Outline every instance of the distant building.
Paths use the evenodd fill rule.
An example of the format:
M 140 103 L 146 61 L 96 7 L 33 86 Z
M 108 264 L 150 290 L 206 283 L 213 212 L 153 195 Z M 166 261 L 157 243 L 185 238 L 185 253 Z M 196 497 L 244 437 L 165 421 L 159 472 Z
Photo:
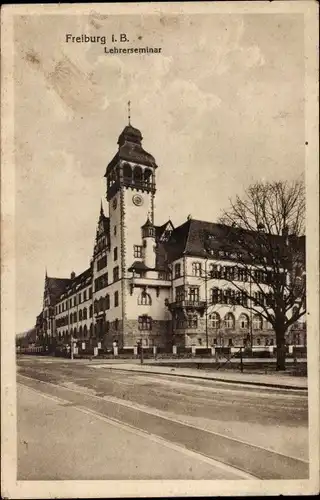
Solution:
M 275 335 L 270 325 L 258 314 L 252 314 L 244 307 L 243 298 L 225 282 L 226 273 L 234 272 L 237 261 L 237 253 L 226 252 L 224 244 L 227 236 L 227 226 L 192 219 L 190 215 L 184 224 L 175 228 L 170 220 L 158 225 L 155 220 L 156 171 L 158 167 L 154 158 L 142 148 L 142 133 L 130 125 L 125 127 L 118 139 L 118 151 L 108 165 L 105 174 L 107 186 L 108 216 L 100 209 L 93 252 L 89 267 L 79 275 L 64 279 L 45 276 L 43 309 L 37 319 L 36 326 L 38 338 L 45 341 L 70 342 L 71 337 L 95 345 L 100 342 L 103 347 L 111 347 L 115 340 L 120 347 L 135 345 L 140 338 L 145 346 L 159 346 L 169 348 L 173 345 L 243 345 L 250 340 L 255 345 L 275 345 Z M 305 344 L 304 328 L 298 343 Z M 246 280 L 240 269 L 237 280 Z

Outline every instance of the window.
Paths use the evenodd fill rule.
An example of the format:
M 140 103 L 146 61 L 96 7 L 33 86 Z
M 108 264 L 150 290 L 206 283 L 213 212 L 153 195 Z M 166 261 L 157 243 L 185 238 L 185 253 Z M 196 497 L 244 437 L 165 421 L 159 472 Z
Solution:
M 144 291 L 139 295 L 138 300 L 138 305 L 150 305 L 152 304 L 151 297 L 149 294 Z
M 114 306 L 117 307 L 118 307 L 119 303 L 119 292 L 117 291 L 115 291 L 114 296 Z
M 176 302 L 180 302 L 184 300 L 185 298 L 185 290 L 183 286 L 178 286 L 180 287 L 176 287 L 175 290 Z
M 198 302 L 199 300 L 199 288 L 195 287 L 190 287 L 188 290 L 188 301 L 193 302 Z
M 81 304 L 82 300 L 82 295 L 83 294 L 79 293 L 78 298 L 78 304 Z
M 106 332 L 109 332 L 110 326 L 110 322 L 108 321 L 106 321 L 105 326 Z
M 196 329 L 198 326 L 198 319 L 197 315 L 193 314 L 192 315 L 190 314 L 187 319 L 187 327 L 191 329 Z
M 226 329 L 234 329 L 235 322 L 234 315 L 231 313 L 227 313 L 224 319 L 224 325 Z
M 220 302 L 220 292 L 219 288 L 216 287 L 211 290 L 211 300 L 212 304 L 216 304 Z
M 161 280 L 170 280 L 170 276 L 169 272 L 161 271 L 159 271 L 158 275 L 158 279 Z
M 87 318 L 87 308 L 84 308 L 83 311 L 83 320 L 86 320 Z
M 138 321 L 138 326 L 139 330 L 151 330 L 152 328 L 152 318 L 148 316 L 139 316 Z
M 79 311 L 79 321 L 82 321 L 82 313 L 83 315 L 81 308 Z
M 142 253 L 143 247 L 140 245 L 134 245 L 134 257 L 137 258 L 142 258 Z
M 259 338 L 257 338 L 257 345 L 259 345 L 260 347 L 261 343 L 261 339 Z
M 218 266 L 214 264 L 210 264 L 209 271 L 210 278 L 216 279 L 220 279 L 221 277 L 221 266 Z
M 89 299 L 93 298 L 92 297 L 92 289 L 90 286 L 89 291 Z
M 93 309 L 92 305 L 90 305 L 89 310 L 89 317 L 92 318 L 93 314 Z
M 196 262 L 192 263 L 192 275 L 200 277 L 201 275 L 202 270 L 201 263 L 199 262 Z
M 255 306 L 259 306 L 264 304 L 265 302 L 265 297 L 263 293 L 259 291 L 260 292 L 254 292 L 253 295 L 253 303 Z
M 103 297 L 100 297 L 99 302 L 99 310 L 100 312 L 104 311 L 105 307 L 105 302 Z
M 236 303 L 236 297 L 235 290 L 229 289 L 229 288 L 223 291 L 223 303 L 230 305 L 232 305 Z
M 181 277 L 181 265 L 182 264 L 179 263 L 175 264 L 174 269 L 174 277 L 177 278 Z
M 97 313 L 99 312 L 99 304 L 98 300 L 95 300 L 94 303 L 94 312 Z
M 118 235 L 117 234 L 117 227 L 115 224 L 113 232 L 114 236 Z
M 95 279 L 95 290 L 96 292 L 108 286 L 108 273 L 104 273 L 104 274 Z
M 201 347 L 202 343 L 202 339 L 200 338 L 198 338 L 198 343 Z
M 77 303 L 76 296 L 74 298 L 74 305 L 75 307 Z
M 119 324 L 119 320 L 116 318 L 114 323 L 115 329 L 116 330 L 118 330 Z
M 238 280 L 241 281 L 246 282 L 247 280 L 247 270 L 244 268 L 239 267 L 238 270 Z
M 245 314 L 241 314 L 239 320 L 241 330 L 242 329 L 248 329 L 249 327 L 249 319 L 247 315 Z
M 105 306 L 106 310 L 109 310 L 110 308 L 110 297 L 108 293 L 105 298 Z
M 274 340 L 272 337 L 270 340 L 270 346 L 273 346 L 274 344 Z
M 87 292 L 86 289 L 83 293 L 83 298 L 85 302 L 87 299 Z
M 107 257 L 106 255 L 104 256 L 97 261 L 97 271 L 99 271 L 106 267 L 107 265 Z
M 262 317 L 258 315 L 254 315 L 253 318 L 253 329 L 256 330 L 262 330 L 263 322 Z
M 214 312 L 209 317 L 210 322 L 211 326 L 213 329 L 217 329 L 220 328 L 220 317 L 218 313 Z
M 119 279 L 119 266 L 116 266 L 113 270 L 113 281 L 118 281 Z
M 228 340 L 228 344 L 229 346 L 233 346 L 233 342 L 232 338 L 229 338 Z
M 114 249 L 114 260 L 115 262 L 118 258 L 118 249 L 116 246 Z
M 224 267 L 224 276 L 223 274 L 224 279 L 232 281 L 233 279 L 234 281 L 234 267 L 229 266 L 225 266 L 227 267 Z
M 213 344 L 216 345 L 217 345 L 217 338 L 214 338 L 213 340 Z

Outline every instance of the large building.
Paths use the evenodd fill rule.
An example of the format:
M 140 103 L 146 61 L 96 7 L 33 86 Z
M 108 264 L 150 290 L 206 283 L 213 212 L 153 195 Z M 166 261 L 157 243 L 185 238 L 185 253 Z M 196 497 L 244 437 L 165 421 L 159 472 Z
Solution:
M 92 258 L 87 269 L 76 277 L 73 272 L 69 278 L 59 278 L 45 277 L 43 309 L 37 319 L 36 325 L 39 337 L 68 343 L 72 339 L 108 348 L 115 342 L 121 347 L 135 346 L 140 339 L 144 346 L 157 346 L 170 349 L 172 345 L 189 346 L 213 346 L 244 345 L 249 341 L 255 345 L 275 345 L 275 335 L 269 323 L 258 313 L 252 314 L 244 307 L 247 297 L 230 285 L 230 275 L 237 273 L 237 281 L 247 282 L 247 286 L 254 287 L 241 267 L 237 266 L 238 255 L 236 251 L 227 250 L 226 241 L 231 227 L 214 223 L 195 220 L 190 217 L 184 224 L 174 227 L 171 221 L 159 221 L 155 214 L 156 178 L 157 165 L 154 157 L 143 149 L 141 132 L 129 124 L 119 136 L 117 152 L 108 165 L 106 171 L 106 198 L 108 202 L 108 217 L 101 206 Z M 305 344 L 305 334 L 303 328 L 296 330 L 295 344 Z M 261 284 L 256 293 L 269 284 L 261 277 Z

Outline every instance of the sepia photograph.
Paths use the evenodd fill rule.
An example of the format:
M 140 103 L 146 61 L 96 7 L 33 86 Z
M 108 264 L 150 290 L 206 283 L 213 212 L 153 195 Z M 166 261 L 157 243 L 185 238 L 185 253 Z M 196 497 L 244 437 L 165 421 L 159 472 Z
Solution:
M 3 431 L 3 489 L 5 498 L 50 498 L 223 495 L 310 494 L 319 490 L 319 251 L 317 103 L 317 3 L 312 1 L 260 2 L 109 4 L 6 6 L 2 12 L 2 152 L 2 405 L 5 424 Z

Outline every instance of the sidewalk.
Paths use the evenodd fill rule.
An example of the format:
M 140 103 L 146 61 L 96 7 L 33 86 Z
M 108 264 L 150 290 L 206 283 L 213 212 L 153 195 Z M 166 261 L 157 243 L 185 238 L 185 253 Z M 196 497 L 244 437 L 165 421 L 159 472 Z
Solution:
M 262 374 L 234 372 L 221 372 L 217 370 L 208 370 L 192 368 L 177 368 L 161 366 L 153 366 L 149 364 L 137 364 L 137 362 L 115 363 L 98 363 L 98 359 L 92 366 L 97 367 L 105 367 L 109 369 L 145 373 L 150 373 L 162 375 L 166 375 L 217 381 L 228 383 L 234 383 L 255 386 L 286 389 L 303 390 L 307 391 L 307 377 L 296 377 L 277 374 Z

